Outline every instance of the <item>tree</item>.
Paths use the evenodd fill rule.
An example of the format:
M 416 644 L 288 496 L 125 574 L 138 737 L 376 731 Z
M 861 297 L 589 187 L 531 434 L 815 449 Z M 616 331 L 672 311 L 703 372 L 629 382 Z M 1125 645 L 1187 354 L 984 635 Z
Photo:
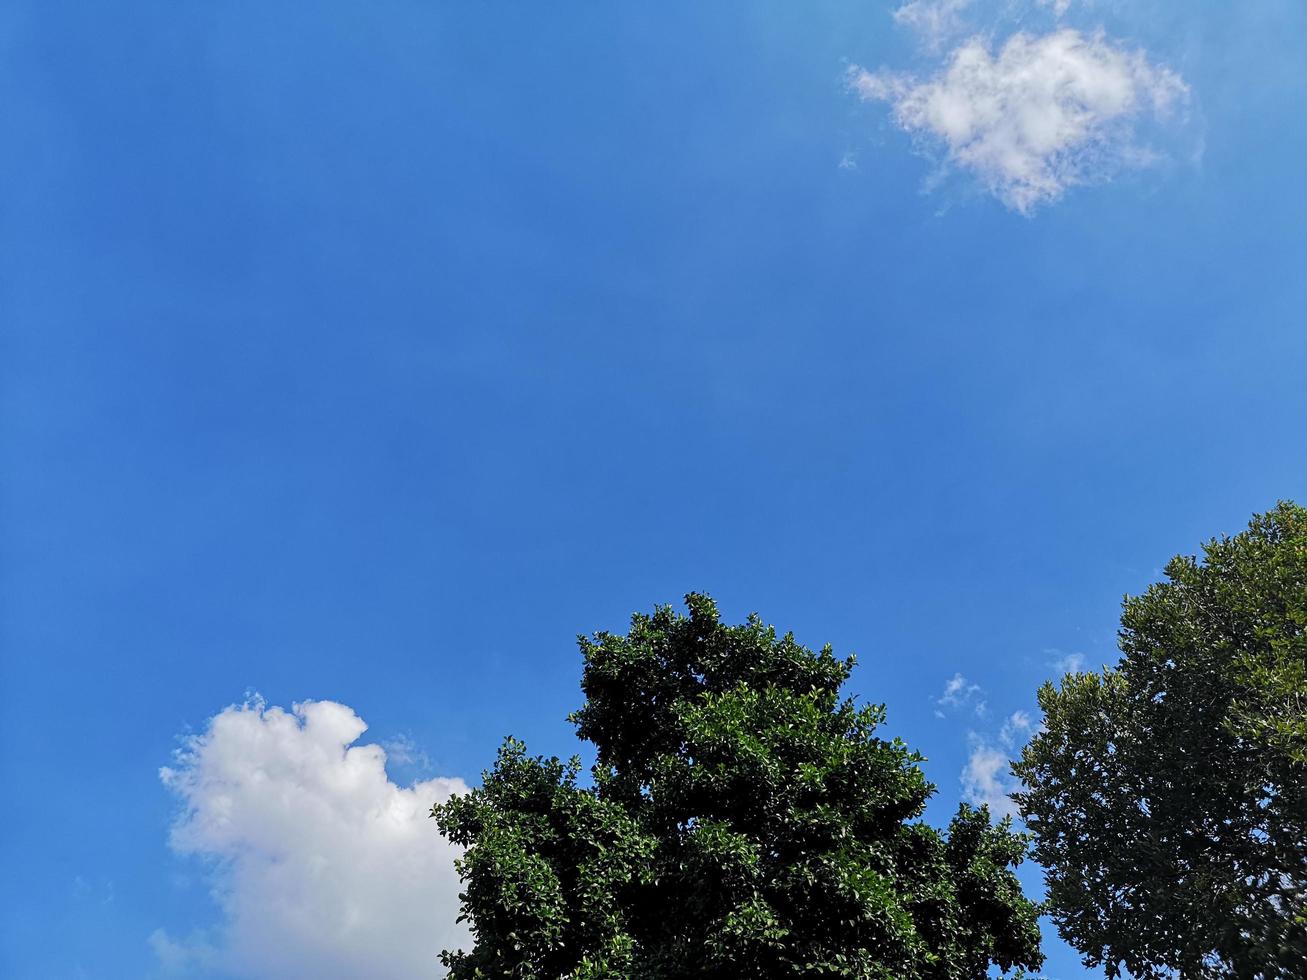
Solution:
M 629 635 L 582 637 L 584 706 L 570 718 L 597 751 L 592 787 L 579 785 L 580 762 L 528 757 L 524 745 L 509 738 L 480 788 L 433 809 L 442 832 L 467 850 L 461 862 L 463 918 L 472 922 L 474 948 L 441 956 L 452 978 L 770 978 L 821 976 L 889 980 L 972 980 L 986 976 L 992 963 L 1006 970 L 1041 965 L 1036 907 L 1023 896 L 1012 870 L 1024 857 L 1027 842 L 1004 821 L 993 827 L 986 810 L 961 806 L 945 835 L 917 820 L 933 790 L 907 746 L 874 735 L 885 715 L 883 706 L 859 706 L 839 693 L 855 661 L 810 651 L 751 616 L 743 626 L 724 626 L 710 597 L 691 594 L 686 617 L 665 606 L 632 618 Z
M 1307 978 L 1307 510 L 1283 502 L 1240 534 L 1204 544 L 1204 561 L 1178 555 L 1166 567 L 1167 580 L 1124 602 L 1118 665 L 1101 673 L 1072 674 L 1039 692 L 1045 725 L 1013 768 L 1027 786 L 1016 798 L 1035 841 L 1034 856 L 1045 867 L 1050 911 L 1064 937 L 1084 954 L 1086 963 L 1116 977 L 1122 965 L 1137 978 Z

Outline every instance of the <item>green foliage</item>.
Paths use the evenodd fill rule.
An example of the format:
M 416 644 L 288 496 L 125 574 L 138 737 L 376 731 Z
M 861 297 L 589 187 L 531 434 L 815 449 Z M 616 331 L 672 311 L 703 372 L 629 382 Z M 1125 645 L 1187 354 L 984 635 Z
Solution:
M 986 976 L 992 963 L 1005 970 L 1041 966 L 1036 907 L 1024 897 L 1011 869 L 1023 859 L 1027 841 L 980 810 L 962 806 L 945 835 L 916 820 L 932 790 L 907 746 L 875 737 L 884 707 L 857 705 L 839 695 L 853 665 L 825 649 L 816 654 L 751 617 L 743 626 L 724 626 L 707 596 L 689 595 L 687 617 L 665 607 L 633 617 L 629 634 L 582 637 L 584 706 L 572 716 L 580 735 L 598 748 L 592 788 L 577 786 L 579 763 L 528 757 L 522 744 L 509 739 L 482 787 L 433 810 L 443 832 L 468 850 L 458 866 L 464 883 L 463 909 L 476 937 L 473 950 L 442 956 L 453 978 L 722 978 L 823 976 L 883 980 L 972 980 Z
M 1066 939 L 1113 977 L 1122 964 L 1137 978 L 1307 978 L 1307 509 L 1285 503 L 1253 520 L 1246 532 L 1206 543 L 1203 562 L 1178 556 L 1165 567 L 1168 580 L 1125 602 L 1120 637 L 1123 658 L 1113 670 L 1073 675 L 1040 691 L 1045 730 L 1033 739 L 1014 769 L 1028 787 L 1017 799 L 1035 840 L 1034 857 L 1045 866 L 1052 915 Z

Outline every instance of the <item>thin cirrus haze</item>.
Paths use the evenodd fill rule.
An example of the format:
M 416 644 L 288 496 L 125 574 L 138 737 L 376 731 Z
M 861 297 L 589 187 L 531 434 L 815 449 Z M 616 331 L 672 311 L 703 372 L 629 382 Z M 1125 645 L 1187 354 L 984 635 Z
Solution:
M 454 849 L 437 834 L 429 815 L 432 805 L 468 788 L 460 779 L 433 778 L 400 787 L 386 775 L 386 751 L 376 744 L 355 744 L 368 727 L 350 707 L 329 701 L 298 702 L 289 712 L 256 700 L 220 711 L 202 733 L 187 739 L 173 766 L 161 769 L 161 779 L 184 805 L 170 835 L 176 852 L 208 859 L 223 920 L 213 935 L 174 937 L 159 929 L 150 939 L 162 967 L 176 973 L 213 968 L 243 977 L 402 978 L 434 974 L 439 950 L 461 945 L 466 931 L 456 923 L 458 882 L 453 866 Z

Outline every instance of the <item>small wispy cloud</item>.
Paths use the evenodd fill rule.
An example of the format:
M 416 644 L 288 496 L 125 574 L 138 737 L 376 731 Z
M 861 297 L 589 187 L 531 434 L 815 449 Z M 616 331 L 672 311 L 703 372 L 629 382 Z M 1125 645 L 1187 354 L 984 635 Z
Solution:
M 1085 663 L 1085 658 L 1083 654 L 1078 652 L 1065 652 L 1055 649 L 1048 649 L 1046 653 L 1053 656 L 1048 665 L 1055 670 L 1059 678 L 1069 673 L 1078 673 L 1083 671 Z
M 430 757 L 407 733 L 401 733 L 381 743 L 388 766 L 406 766 L 424 773 L 430 772 L 433 765 Z
M 983 690 L 981 686 L 969 680 L 959 672 L 947 680 L 940 696 L 934 701 L 937 706 L 935 716 L 941 718 L 945 717 L 945 709 L 959 710 L 968 708 L 978 717 L 983 717 L 987 712 L 987 703 L 983 697 Z
M 175 939 L 162 929 L 156 929 L 148 938 L 148 943 L 163 974 L 170 977 L 187 976 L 210 971 L 218 965 L 218 952 L 203 932 L 197 932 L 184 939 Z
M 1060 21 L 1070 10 L 1074 0 L 1004 0 L 1000 3 L 995 0 L 906 0 L 890 13 L 897 25 L 910 31 L 927 51 L 937 53 L 951 40 L 980 33 L 993 33 L 1001 23 L 1014 19 L 1018 22 L 1030 20 L 1031 6 L 1052 15 L 1053 21 Z M 979 27 L 982 22 L 986 25 L 984 31 Z
M 79 902 L 94 902 L 101 905 L 111 905 L 115 900 L 115 888 L 112 880 L 104 879 L 93 881 L 87 879 L 80 875 L 75 875 L 72 884 L 72 895 Z
M 964 13 L 973 0 L 909 0 L 891 12 L 895 22 L 917 34 L 927 48 L 937 50 L 945 41 L 963 31 L 967 25 Z
M 999 733 L 999 741 L 1009 750 L 1025 742 L 1030 733 L 1034 730 L 1035 724 L 1030 714 L 1021 710 L 1012 713 L 1004 722 Z
M 958 672 L 946 682 L 944 690 L 937 703 L 944 705 L 958 706 L 963 704 L 982 691 L 980 685 L 969 682 L 965 676 Z

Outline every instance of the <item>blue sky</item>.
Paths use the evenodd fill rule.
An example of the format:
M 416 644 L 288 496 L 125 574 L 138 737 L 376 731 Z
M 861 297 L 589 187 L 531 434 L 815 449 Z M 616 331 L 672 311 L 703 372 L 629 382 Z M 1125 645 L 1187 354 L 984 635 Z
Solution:
M 565 714 L 579 704 L 577 632 L 622 628 L 630 613 L 703 589 L 735 620 L 752 610 L 808 643 L 860 654 L 853 692 L 889 706 L 888 728 L 927 754 L 937 817 L 984 791 L 1042 680 L 1075 654 L 1092 666 L 1112 659 L 1119 599 L 1151 582 L 1166 559 L 1304 489 L 1307 370 L 1306 10 L 1300 2 L 952 2 L 584 5 L 260 2 L 95 4 L 14 0 L 0 9 L 0 744 L 7 809 L 0 972 L 17 979 L 288 975 L 293 963 L 331 971 L 364 954 L 399 971 L 432 927 L 384 921 L 357 945 L 333 924 L 345 909 L 381 917 L 399 897 L 444 916 L 453 888 L 419 806 L 477 776 L 508 732 L 549 755 L 575 751 Z M 403 815 L 327 880 L 304 877 L 313 855 L 375 830 L 376 801 Z M 429 879 L 381 889 L 366 871 L 423 862 Z M 1089 976 L 1050 933 L 1048 976 Z M 306 887 L 315 899 L 295 932 L 276 905 Z M 308 701 L 340 703 L 299 719 L 273 708 Z

